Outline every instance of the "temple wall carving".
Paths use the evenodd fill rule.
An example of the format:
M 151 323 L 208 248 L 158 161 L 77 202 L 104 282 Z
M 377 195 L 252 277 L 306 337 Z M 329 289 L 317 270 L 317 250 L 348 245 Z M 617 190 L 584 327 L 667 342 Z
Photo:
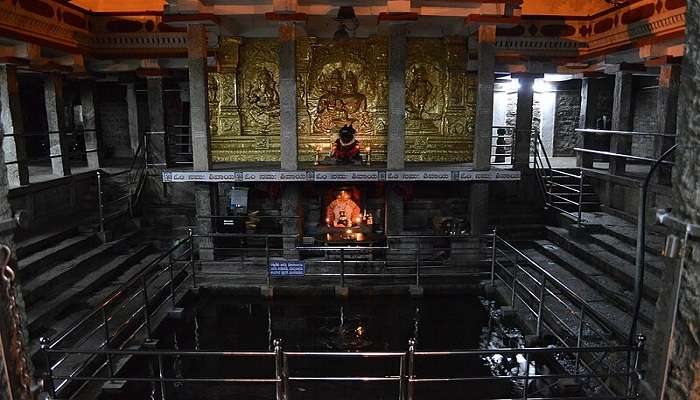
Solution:
M 341 127 L 352 124 L 357 131 L 356 137 L 364 147 L 371 146 L 373 159 L 377 161 L 386 160 L 386 144 L 388 109 L 388 72 L 387 57 L 388 43 L 386 39 L 374 37 L 366 39 L 356 39 L 340 42 L 329 39 L 305 38 L 297 42 L 297 112 L 300 161 L 312 161 L 317 147 L 330 151 L 330 145 L 336 138 Z
M 410 38 L 408 42 L 408 48 L 406 74 L 406 161 L 468 162 L 472 160 L 476 99 L 476 75 L 466 73 L 466 43 L 461 39 L 428 39 Z
M 223 39 L 218 52 L 219 72 L 209 74 L 209 90 L 210 128 L 212 140 L 212 158 L 214 162 L 233 162 L 276 161 L 280 160 L 279 85 L 279 70 L 277 52 L 279 46 L 277 39 L 246 39 L 242 41 L 234 38 Z
M 373 162 L 386 160 L 388 104 L 388 43 L 385 37 L 373 37 L 365 39 L 353 39 L 342 43 L 328 39 L 304 38 L 297 41 L 296 60 L 297 86 L 297 127 L 300 161 L 313 161 L 317 150 L 328 152 L 341 127 L 351 124 L 357 131 L 357 138 L 365 149 L 371 145 Z M 212 138 L 212 157 L 214 162 L 237 162 L 276 161 L 280 160 L 279 86 L 278 43 L 276 39 L 246 39 L 224 38 L 218 52 L 219 70 L 209 75 L 210 126 Z M 467 162 L 471 160 L 474 130 L 476 77 L 466 72 L 466 44 L 464 39 L 447 38 L 443 39 L 409 39 L 408 44 L 408 57 L 406 73 L 406 160 L 413 161 Z

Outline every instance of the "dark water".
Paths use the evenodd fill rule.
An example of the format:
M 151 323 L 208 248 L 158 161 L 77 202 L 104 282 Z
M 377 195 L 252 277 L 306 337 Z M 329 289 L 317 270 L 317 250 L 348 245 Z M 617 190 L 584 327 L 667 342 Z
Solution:
M 352 297 L 346 301 L 322 297 L 301 297 L 277 299 L 268 302 L 261 299 L 207 294 L 186 300 L 184 317 L 178 321 L 167 322 L 158 329 L 159 347 L 165 349 L 196 350 L 265 351 L 273 349 L 273 339 L 281 339 L 284 351 L 393 352 L 407 352 L 409 338 L 416 338 L 418 351 L 435 350 L 476 349 L 485 345 L 484 336 L 490 325 L 490 314 L 476 295 L 427 296 L 421 299 L 399 296 Z M 164 373 L 166 377 L 273 378 L 275 367 L 273 358 L 163 357 Z M 289 375 L 293 377 L 387 377 L 399 375 L 400 358 L 301 358 L 290 356 L 288 360 Z M 288 391 L 290 399 L 399 399 L 399 382 L 353 382 L 292 380 Z M 165 389 L 166 399 L 275 399 L 275 384 L 189 383 L 167 383 Z M 415 399 L 450 399 L 459 398 L 482 399 L 511 397 L 514 387 L 511 381 L 459 383 L 423 383 L 415 385 Z M 417 358 L 415 374 L 423 378 L 472 377 L 493 375 L 489 361 L 477 356 Z M 131 384 L 128 398 L 160 398 L 160 385 Z M 129 376 L 137 371 L 155 374 L 158 364 L 146 365 L 134 361 Z

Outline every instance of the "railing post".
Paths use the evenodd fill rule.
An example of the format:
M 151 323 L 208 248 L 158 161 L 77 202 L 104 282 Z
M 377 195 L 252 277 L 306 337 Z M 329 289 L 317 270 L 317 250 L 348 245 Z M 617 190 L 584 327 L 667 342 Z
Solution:
M 267 279 L 267 286 L 270 287 L 271 285 L 271 281 L 270 262 L 269 241 L 269 236 L 265 236 L 265 253 L 266 259 Z
M 187 229 L 188 235 L 190 258 L 189 262 L 190 262 L 192 270 L 192 284 L 195 289 L 197 287 L 196 278 L 196 270 L 194 252 L 194 241 L 193 230 L 190 228 Z
M 170 253 L 169 260 L 169 264 L 170 286 L 170 292 L 173 311 L 176 307 L 175 293 L 174 280 L 173 261 L 173 257 Z
M 276 339 L 273 341 L 275 356 L 275 365 L 276 387 L 276 400 L 285 400 L 284 383 L 284 370 L 283 360 L 282 343 L 281 339 Z
M 529 375 L 530 357 L 530 353 L 526 351 L 525 356 L 525 368 L 524 375 L 525 373 L 525 378 L 523 381 L 523 394 L 522 398 L 523 400 L 527 400 L 528 398 L 528 391 Z
M 413 382 L 415 369 L 415 348 L 416 340 L 412 337 L 408 342 L 409 347 L 408 350 L 408 365 L 407 388 L 407 400 L 414 400 L 414 391 Z
M 131 180 L 130 175 L 131 177 L 131 172 L 129 171 L 128 177 L 129 176 L 127 184 L 128 184 L 128 198 L 127 196 L 128 202 L 128 208 L 130 217 L 134 217 L 133 206 L 132 202 L 133 190 L 131 184 Z
M 582 345 L 582 337 L 584 325 L 585 307 L 585 303 L 582 303 L 581 306 L 579 323 L 577 337 L 577 342 L 576 347 L 580 348 Z M 577 351 L 576 355 L 575 370 L 575 374 L 577 375 L 579 374 L 580 358 L 580 352 Z
M 407 355 L 405 354 L 400 357 L 399 374 L 399 400 L 406 400 L 407 369 L 406 371 L 407 365 Z
M 164 376 L 162 359 L 162 355 L 160 354 L 159 353 L 157 357 L 158 361 L 158 367 L 159 377 L 161 396 L 161 400 L 166 400 L 166 396 L 165 383 Z
M 416 257 L 416 271 L 415 282 L 416 286 L 420 286 L 420 272 L 421 244 L 421 240 L 419 237 L 417 242 Z
M 577 223 L 580 229 L 582 220 L 583 198 L 583 182 L 584 178 L 583 171 L 579 171 L 580 176 L 579 177 L 579 191 L 578 212 Z
M 497 235 L 497 230 L 495 227 L 492 232 L 493 238 L 492 236 L 491 263 L 491 267 L 490 280 L 492 287 L 495 283 L 495 275 L 496 257 Z
M 342 247 L 340 250 L 340 264 L 341 268 L 340 275 L 340 286 L 343 287 L 345 286 L 344 283 L 345 261 L 344 263 L 344 250 Z
M 50 338 L 46 337 L 41 337 L 40 340 L 41 347 L 41 351 L 46 367 L 45 375 L 43 381 L 44 391 L 49 393 L 52 399 L 56 399 L 56 395 L 53 377 L 53 368 L 47 351 L 50 347 L 51 342 Z
M 635 355 L 633 370 L 634 370 L 634 379 L 630 376 L 628 377 L 629 381 L 629 396 L 635 396 L 639 399 L 639 390 L 638 385 L 642 378 L 641 372 L 639 371 L 640 361 L 641 354 L 644 349 L 645 341 L 645 335 L 641 334 L 638 334 L 637 339 Z
M 104 217 L 103 202 L 102 179 L 102 175 L 100 171 L 97 171 L 97 180 L 98 202 L 98 207 L 99 229 L 100 233 L 104 233 Z
M 102 307 L 101 311 L 103 323 L 105 338 L 105 343 L 104 347 L 109 350 L 109 344 L 111 339 L 111 335 L 110 330 L 108 324 L 108 319 L 106 314 L 105 307 Z M 109 377 L 114 377 L 114 370 L 111 353 L 106 355 L 108 365 L 109 373 Z
M 515 308 L 516 293 L 517 279 L 517 275 L 519 267 L 518 260 L 518 256 L 516 253 L 514 263 L 512 281 L 512 285 L 511 290 L 512 288 L 511 299 L 511 307 Z
M 149 307 L 148 303 L 149 301 L 146 280 L 145 275 L 142 279 L 142 282 L 144 298 L 144 316 L 147 333 L 147 338 L 145 339 L 150 339 L 152 331 L 151 330 L 151 325 Z
M 546 285 L 547 279 L 545 273 L 542 276 L 542 281 L 539 296 L 538 303 L 539 301 L 538 308 L 537 316 L 536 335 L 541 338 L 542 316 L 545 296 L 546 294 Z

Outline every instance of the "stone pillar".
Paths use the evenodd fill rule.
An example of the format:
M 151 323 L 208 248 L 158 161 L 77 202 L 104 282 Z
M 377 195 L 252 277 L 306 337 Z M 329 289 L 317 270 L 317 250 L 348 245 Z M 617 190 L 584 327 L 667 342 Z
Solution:
M 217 210 L 216 206 L 217 192 L 217 185 L 210 183 L 195 183 L 195 206 L 197 217 L 215 215 L 211 210 Z M 199 256 L 199 260 L 214 260 L 214 241 L 210 238 L 202 237 L 197 240 Z M 213 226 L 215 222 L 210 218 L 197 218 L 197 228 L 196 233 L 203 234 L 208 234 L 214 231 Z
M 680 65 L 675 64 L 661 65 L 659 80 L 659 85 L 657 101 L 657 133 L 676 134 L 676 127 L 678 99 L 680 84 L 681 69 Z M 654 146 L 655 152 L 655 157 L 659 158 L 666 150 L 672 146 L 675 140 L 669 137 L 656 137 Z M 669 185 L 671 182 L 671 167 L 666 165 L 661 165 L 656 173 L 655 177 L 656 183 Z
M 633 75 L 625 71 L 618 71 L 615 75 L 615 81 L 613 99 L 612 126 L 612 130 L 627 131 L 631 130 L 631 112 Z M 627 135 L 611 135 L 610 144 L 610 151 L 621 154 L 631 154 L 632 137 Z M 609 172 L 615 175 L 624 174 L 626 162 L 624 158 L 616 157 L 610 157 Z
M 533 99 L 533 88 L 534 80 L 543 76 L 542 74 L 537 75 L 531 74 L 511 74 L 511 78 L 517 78 L 519 83 L 516 108 L 515 139 L 514 152 L 515 160 L 514 167 L 522 171 L 529 168 L 530 149 L 532 137 Z
M 478 33 L 478 85 L 476 123 L 474 150 L 474 170 L 481 171 L 490 169 L 493 116 L 493 105 L 495 70 L 495 51 L 496 29 L 495 25 L 480 25 Z M 475 236 L 486 231 L 488 224 L 488 183 L 472 183 L 471 188 L 470 203 L 470 213 L 471 233 Z
M 281 201 L 282 231 L 283 235 L 300 235 L 302 232 L 302 221 L 298 218 L 293 218 L 301 215 L 300 205 L 301 197 L 301 186 L 297 183 L 288 183 L 283 186 Z M 284 254 L 286 258 L 298 258 L 298 252 L 296 247 L 300 238 L 284 238 L 283 241 Z
M 53 175 L 62 176 L 71 175 L 70 160 L 70 150 L 65 133 L 64 106 L 63 91 L 63 77 L 56 73 L 49 73 L 44 80 L 44 86 L 45 106 L 47 122 L 52 170 Z
M 389 49 L 388 64 L 389 62 L 389 84 L 388 93 L 389 99 L 388 103 L 389 111 L 387 147 L 387 169 L 403 169 L 405 165 L 405 93 L 406 85 L 405 81 L 407 50 L 406 28 L 405 24 L 396 24 L 390 26 Z
M 125 85 L 126 93 L 126 98 L 128 117 L 128 126 L 131 151 L 135 155 L 142 140 L 139 129 L 139 125 L 138 106 L 135 89 L 135 83 L 129 83 Z
M 296 25 L 291 21 L 290 23 L 283 23 L 279 28 L 279 39 L 280 43 L 278 54 L 280 73 L 279 93 L 280 103 L 280 125 L 281 169 L 286 170 L 296 170 L 298 167 L 298 150 L 296 88 Z
M 405 168 L 405 92 L 406 84 L 405 79 L 407 52 L 406 23 L 395 23 L 389 26 L 388 87 L 388 93 L 389 99 L 388 103 L 389 111 L 387 146 L 387 169 L 398 170 Z M 386 183 L 386 219 L 387 233 L 391 235 L 398 235 L 403 233 L 404 227 L 404 200 L 398 185 L 394 183 Z
M 582 78 L 581 95 L 581 103 L 578 128 L 583 129 L 595 128 L 595 113 L 597 93 L 597 79 L 593 78 L 586 77 Z M 581 168 L 593 168 L 593 156 L 590 154 L 576 152 L 577 166 Z M 578 134 L 577 141 L 577 146 L 583 148 L 591 148 L 591 140 L 592 136 L 588 134 Z
M 101 165 L 101 149 L 99 144 L 100 140 L 97 130 L 97 115 L 95 105 L 94 95 L 95 83 L 89 80 L 84 80 L 80 82 L 80 95 L 82 112 L 84 135 L 84 140 L 88 167 L 92 169 L 98 169 Z
M 165 114 L 163 98 L 163 77 L 159 76 L 149 76 L 147 79 L 147 93 L 149 117 L 149 130 L 146 135 L 144 144 L 147 150 L 147 161 L 151 166 L 160 167 L 166 167 L 167 163 L 165 139 Z
M 188 56 L 189 78 L 191 139 L 193 156 L 193 171 L 206 171 L 211 169 L 210 135 L 209 126 L 207 59 L 208 43 L 205 25 L 189 25 L 187 29 L 188 33 Z
M 29 173 L 25 143 L 23 122 L 16 65 L 0 65 L 0 132 L 4 135 L 15 135 L 13 136 L 5 136 L 2 140 L 5 157 L 5 162 L 14 162 L 6 165 L 8 181 L 9 185 L 15 187 L 29 184 Z

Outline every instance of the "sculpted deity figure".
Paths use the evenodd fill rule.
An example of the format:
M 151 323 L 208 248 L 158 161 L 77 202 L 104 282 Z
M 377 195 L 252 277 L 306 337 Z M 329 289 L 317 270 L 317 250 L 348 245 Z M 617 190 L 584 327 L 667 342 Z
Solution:
M 413 75 L 406 89 L 406 107 L 412 119 L 424 119 L 428 117 L 425 113 L 427 107 L 434 89 L 433 85 L 428 79 L 426 69 L 422 66 L 418 66 L 414 68 Z
M 276 87 L 276 83 L 272 74 L 269 70 L 263 67 L 259 71 L 254 80 L 247 94 L 247 97 L 253 112 L 249 113 L 251 118 L 263 126 L 269 126 L 274 118 L 279 114 L 279 95 Z
M 316 110 L 316 117 L 314 121 L 314 127 L 317 132 L 330 133 L 343 126 L 355 124 L 361 131 L 365 131 L 369 126 L 369 115 L 367 111 L 367 100 L 365 95 L 359 92 L 357 76 L 351 70 L 344 73 L 338 67 L 331 72 L 329 77 L 322 84 L 323 95 L 319 98 Z
M 326 210 L 326 220 L 328 225 L 334 227 L 350 227 L 356 225 L 359 220 L 361 213 L 359 206 L 353 201 L 350 194 L 343 189 L 332 202 L 328 206 Z

